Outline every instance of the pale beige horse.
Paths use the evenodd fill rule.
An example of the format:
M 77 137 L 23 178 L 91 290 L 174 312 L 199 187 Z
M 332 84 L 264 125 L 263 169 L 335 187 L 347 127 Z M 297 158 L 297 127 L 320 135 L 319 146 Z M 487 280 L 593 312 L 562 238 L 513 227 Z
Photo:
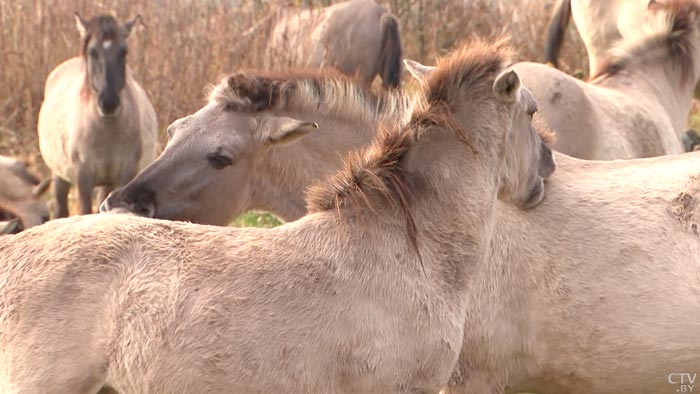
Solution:
M 157 122 L 155 112 L 145 92 L 133 78 L 131 70 L 126 66 L 127 48 L 126 39 L 139 17 L 120 26 L 112 16 L 98 16 L 86 21 L 76 14 L 76 21 L 82 37 L 81 55 L 66 61 L 54 69 L 47 79 L 42 107 L 39 114 L 38 129 L 40 147 L 43 159 L 54 174 L 54 190 L 57 206 L 56 216 L 63 217 L 68 215 L 67 195 L 71 184 L 77 185 L 81 214 L 92 212 L 92 196 L 94 187 L 103 187 L 98 197 L 99 202 L 114 188 L 127 183 L 139 170 L 154 159 L 157 154 Z
M 458 368 L 445 394 L 468 394 L 539 393 L 544 394 L 648 394 L 690 392 L 690 386 L 680 386 L 680 373 L 694 379 L 697 392 L 700 375 L 700 318 L 700 274 L 700 151 L 685 154 L 645 159 L 589 162 L 557 154 L 557 171 L 547 182 L 547 198 L 537 208 L 524 214 L 506 207 L 500 209 L 485 267 L 471 278 L 464 340 Z
M 564 35 L 570 19 L 574 20 L 575 25 L 587 52 L 589 64 L 589 75 L 596 75 L 601 71 L 609 56 L 609 52 L 623 37 L 635 34 L 634 30 L 638 29 L 650 0 L 559 0 L 555 3 L 545 39 L 545 61 L 554 65 L 559 66 L 558 57 L 564 41 Z
M 468 297 L 463 343 L 458 365 L 445 392 L 451 394 L 539 393 L 544 394 L 650 394 L 688 392 L 700 373 L 700 320 L 693 317 L 700 316 L 700 152 L 646 159 L 588 162 L 557 154 L 557 171 L 546 183 L 547 196 L 541 204 L 529 211 L 518 210 L 499 200 L 494 207 L 496 219 L 488 231 L 489 242 L 483 261 L 472 270 L 467 283 Z M 429 90 L 440 90 L 440 75 L 427 76 Z M 472 116 L 480 116 L 476 107 Z
M 309 203 L 313 214 L 274 229 L 233 229 L 106 214 L 58 220 L 15 236 L 11 243 L 0 239 L 0 370 L 1 393 L 67 392 L 72 393 L 389 393 L 436 393 L 449 381 L 461 346 L 471 277 L 480 270 L 497 221 L 497 205 L 522 214 L 522 206 L 536 206 L 544 197 L 543 178 L 553 171 L 552 157 L 543 153 L 542 141 L 529 123 L 536 104 L 514 72 L 501 73 L 505 63 L 493 46 L 459 52 L 445 67 L 423 110 L 414 113 L 410 127 L 384 132 L 371 149 L 350 159 L 342 171 L 312 191 Z
M 0 211 L 8 213 L 18 221 L 21 226 L 17 226 L 12 222 L 0 222 L 0 234 L 27 228 L 42 224 L 49 219 L 49 211 L 47 205 L 41 197 L 46 191 L 50 184 L 50 180 L 41 181 L 35 176 L 29 172 L 26 164 L 14 158 L 0 155 Z
M 663 4 L 657 4 L 649 9 L 637 34 L 626 39 L 601 72 L 588 82 L 583 82 L 550 67 L 534 63 L 518 63 L 512 68 L 523 76 L 523 81 L 531 90 L 540 104 L 540 114 L 557 133 L 557 150 L 579 158 L 604 160 L 637 158 L 679 153 L 685 151 L 682 142 L 694 89 L 700 79 L 700 3 L 694 0 L 670 0 Z
M 161 156 L 125 186 L 114 191 L 100 207 L 101 211 L 126 210 L 143 216 L 225 226 L 237 216 L 253 209 L 270 211 L 285 220 L 298 219 L 307 212 L 304 191 L 312 184 L 335 172 L 341 167 L 343 157 L 354 150 L 368 147 L 381 123 L 394 122 L 405 124 L 410 117 L 414 99 L 392 91 L 375 94 L 347 77 L 331 70 L 289 72 L 272 74 L 253 71 L 242 71 L 224 79 L 212 89 L 207 105 L 195 113 L 174 122 L 168 129 L 169 141 Z
M 273 25 L 267 43 L 265 55 L 265 68 L 272 70 L 288 69 L 290 67 L 334 67 L 342 72 L 359 78 L 369 84 L 379 75 L 384 87 L 399 87 L 401 79 L 401 58 L 403 53 L 398 21 L 385 6 L 373 0 L 351 0 L 323 8 L 302 10 L 292 9 L 281 9 L 272 21 Z
M 559 0 L 556 4 L 548 27 L 545 42 L 545 62 L 558 66 L 558 57 L 563 43 L 565 31 L 570 19 L 572 18 L 587 51 L 589 63 L 589 75 L 594 76 L 600 74 L 615 48 L 624 37 L 634 37 L 641 27 L 648 7 L 658 7 L 658 0 Z M 688 129 L 682 139 L 686 151 L 690 151 L 700 145 L 698 134 Z M 694 99 L 700 98 L 700 83 L 695 88 Z

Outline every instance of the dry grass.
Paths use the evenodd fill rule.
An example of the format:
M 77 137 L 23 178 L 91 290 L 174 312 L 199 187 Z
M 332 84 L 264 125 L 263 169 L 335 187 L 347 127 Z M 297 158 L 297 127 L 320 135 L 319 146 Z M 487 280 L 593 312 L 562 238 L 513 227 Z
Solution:
M 138 13 L 143 16 L 144 24 L 129 39 L 130 47 L 129 64 L 153 101 L 162 129 L 176 118 L 192 112 L 202 104 L 203 88 L 237 67 L 260 64 L 261 38 L 244 45 L 238 37 L 282 1 L 226 0 L 137 0 L 129 1 L 107 0 L 100 1 L 68 0 L 0 0 L 0 153 L 22 156 L 32 162 L 37 162 L 36 119 L 42 99 L 44 82 L 50 70 L 64 60 L 77 54 L 79 39 L 72 14 L 76 10 L 86 17 L 101 13 L 112 13 L 123 21 Z M 390 5 L 401 21 L 407 57 L 431 63 L 436 55 L 444 54 L 460 43 L 474 37 L 496 38 L 502 35 L 511 35 L 515 46 L 523 59 L 540 60 L 542 55 L 543 32 L 550 12 L 552 0 L 472 0 L 456 1 L 422 0 L 391 0 Z M 585 56 L 577 39 L 570 36 L 563 61 L 572 69 L 584 68 Z M 314 1 L 312 5 L 319 6 L 326 2 Z
M 203 104 L 203 88 L 238 67 L 260 65 L 264 37 L 241 40 L 241 35 L 273 9 L 289 2 L 281 0 L 270 1 L 252 0 L 104 0 L 98 1 L 76 0 L 0 0 L 0 153 L 21 157 L 33 164 L 45 175 L 50 175 L 40 158 L 36 136 L 37 115 L 42 101 L 44 82 L 49 72 L 62 61 L 78 54 L 79 40 L 73 17 L 75 10 L 86 18 L 101 13 L 113 13 L 121 22 L 139 13 L 145 23 L 128 38 L 130 47 L 128 63 L 154 104 L 162 131 L 175 119 L 192 112 Z M 542 58 L 543 37 L 553 0 L 385 0 L 400 19 L 406 56 L 429 64 L 434 62 L 435 56 L 445 54 L 460 43 L 475 37 L 493 39 L 505 35 L 512 35 L 512 43 L 519 52 L 521 59 L 538 60 Z M 585 53 L 577 37 L 570 32 L 563 55 L 563 62 L 568 70 L 585 69 Z M 321 6 L 335 1 L 295 0 L 295 6 Z

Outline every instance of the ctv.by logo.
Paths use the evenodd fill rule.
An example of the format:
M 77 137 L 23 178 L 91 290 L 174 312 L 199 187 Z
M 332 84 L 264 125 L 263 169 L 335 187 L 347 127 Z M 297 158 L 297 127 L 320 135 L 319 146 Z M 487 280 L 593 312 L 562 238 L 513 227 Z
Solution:
M 694 393 L 696 379 L 697 377 L 697 373 L 670 373 L 667 378 L 669 384 L 675 385 L 679 386 L 678 387 L 675 392 L 682 393 Z

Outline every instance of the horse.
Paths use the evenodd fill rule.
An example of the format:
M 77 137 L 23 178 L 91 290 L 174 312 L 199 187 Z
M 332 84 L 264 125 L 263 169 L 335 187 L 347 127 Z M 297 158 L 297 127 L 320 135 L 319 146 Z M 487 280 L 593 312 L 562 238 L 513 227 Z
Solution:
M 640 158 L 681 153 L 685 151 L 683 141 L 686 120 L 690 107 L 694 88 L 700 80 L 700 27 L 695 21 L 700 15 L 700 3 L 693 0 L 674 0 L 660 4 L 655 2 L 649 11 L 648 18 L 636 35 L 626 40 L 618 52 L 592 80 L 583 82 L 560 71 L 542 64 L 525 62 L 515 64 L 511 68 L 518 72 L 539 103 L 539 118 L 543 119 L 557 134 L 557 151 L 582 159 L 603 160 Z M 431 72 L 431 68 L 415 62 L 407 62 L 407 68 L 420 79 Z
M 291 67 L 310 68 L 333 67 L 349 75 L 358 77 L 366 83 L 370 85 L 377 75 L 381 78 L 384 88 L 399 88 L 401 80 L 401 58 L 403 52 L 398 22 L 388 9 L 374 0 L 351 0 L 319 9 L 283 9 L 277 12 L 268 23 L 271 27 L 265 51 L 265 68 L 269 70 L 287 69 Z
M 253 209 L 270 211 L 287 221 L 298 219 L 307 213 L 304 191 L 311 185 L 332 174 L 342 166 L 342 158 L 349 152 L 368 147 L 381 125 L 394 122 L 407 123 L 416 99 L 391 90 L 374 93 L 361 83 L 331 69 L 301 70 L 270 73 L 251 70 L 241 70 L 225 78 L 212 88 L 206 105 L 193 114 L 175 121 L 168 129 L 169 140 L 162 154 L 125 186 L 114 191 L 100 207 L 100 211 L 127 211 L 148 217 L 190 221 L 203 224 L 226 225 L 237 216 Z
M 643 159 L 608 161 L 583 161 L 555 152 L 557 171 L 546 183 L 547 196 L 541 205 L 525 213 L 509 209 L 500 209 L 485 269 L 471 278 L 465 335 L 459 362 L 444 394 L 541 393 L 599 394 L 680 392 L 681 388 L 674 372 L 694 374 L 700 364 L 700 321 L 688 317 L 700 314 L 700 273 L 698 265 L 700 253 L 700 152 Z
M 70 59 L 57 66 L 48 76 L 45 87 L 44 100 L 39 113 L 38 126 L 39 143 L 42 157 L 53 173 L 54 191 L 57 208 L 56 217 L 64 217 L 68 215 L 67 197 L 71 184 L 77 185 L 81 214 L 91 213 L 93 187 L 102 186 L 97 201 L 102 201 L 113 188 L 125 184 L 143 167 L 154 159 L 157 154 L 157 122 L 155 112 L 145 92 L 134 79 L 131 71 L 126 64 L 128 35 L 139 20 L 139 15 L 121 26 L 113 16 L 103 15 L 94 17 L 87 22 L 76 12 L 75 17 L 77 26 L 82 38 L 81 55 Z
M 457 52 L 436 77 L 424 107 L 414 112 L 408 125 L 384 130 L 369 149 L 349 156 L 341 171 L 311 189 L 308 199 L 311 214 L 273 229 L 235 229 L 111 214 L 89 215 L 53 221 L 0 242 L 0 376 L 0 391 L 17 393 L 51 391 L 78 393 L 135 392 L 164 393 L 218 392 L 241 393 L 339 393 L 343 392 L 436 393 L 449 381 L 461 346 L 470 276 L 479 271 L 497 219 L 495 207 L 501 203 L 517 213 L 535 207 L 545 199 L 544 179 L 555 170 L 552 155 L 530 123 L 536 103 L 493 46 L 479 43 Z
M 7 221 L 0 222 L 0 234 L 12 233 L 41 224 L 49 220 L 49 214 L 48 205 L 40 198 L 50 186 L 50 179 L 41 181 L 29 171 L 26 164 L 14 158 L 0 155 L 0 211 L 8 213 L 9 217 L 3 219 L 12 219 Z
M 499 200 L 484 259 L 469 278 L 469 291 L 462 349 L 454 372 L 443 394 L 565 393 L 578 394 L 657 393 L 690 389 L 679 385 L 678 372 L 692 375 L 700 364 L 700 321 L 684 317 L 700 315 L 700 152 L 633 160 L 585 161 L 555 152 L 557 170 L 546 182 L 546 199 L 530 210 L 519 210 Z M 429 94 L 441 88 L 439 71 L 445 64 L 430 68 L 407 61 L 407 67 L 420 74 Z
M 564 35 L 569 21 L 572 17 L 587 52 L 589 63 L 589 75 L 598 75 L 605 63 L 610 49 L 625 36 L 633 34 L 633 29 L 638 28 L 650 1 L 646 0 L 558 0 L 555 4 L 546 32 L 545 43 L 545 62 L 559 67 L 558 57 L 564 40 Z

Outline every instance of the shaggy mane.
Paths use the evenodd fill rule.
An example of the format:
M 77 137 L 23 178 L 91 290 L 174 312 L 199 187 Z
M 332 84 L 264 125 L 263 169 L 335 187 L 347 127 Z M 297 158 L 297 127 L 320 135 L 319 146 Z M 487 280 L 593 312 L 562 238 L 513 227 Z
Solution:
M 322 113 L 348 120 L 368 122 L 395 119 L 398 114 L 405 118 L 400 123 L 405 124 L 408 120 L 415 100 L 398 92 L 383 92 L 376 94 L 363 84 L 333 69 L 329 68 L 320 70 L 295 70 L 282 73 L 245 70 L 224 78 L 220 83 L 210 88 L 209 101 L 223 104 L 226 109 L 245 112 L 256 112 L 268 110 L 292 110 L 305 112 Z
M 383 129 L 370 148 L 363 152 L 358 152 L 346 158 L 342 169 L 333 176 L 310 188 L 307 193 L 307 205 L 310 212 L 315 212 L 347 208 L 368 209 L 373 212 L 383 208 L 398 208 L 405 218 L 408 236 L 413 247 L 417 249 L 417 232 L 411 206 L 413 198 L 410 188 L 412 181 L 401 165 L 405 155 L 422 133 L 435 126 L 448 128 L 455 132 L 461 140 L 468 144 L 465 133 L 457 123 L 451 112 L 457 94 L 460 90 L 487 87 L 490 93 L 493 81 L 501 70 L 508 64 L 510 52 L 504 48 L 504 40 L 493 45 L 477 42 L 455 52 L 448 57 L 439 61 L 439 68 L 429 77 L 424 94 L 427 100 L 425 107 L 414 112 L 410 121 L 406 126 Z
M 693 33 L 697 28 L 698 20 L 700 16 L 700 3 L 696 0 L 665 0 L 649 4 L 648 20 L 643 21 L 642 26 L 627 30 L 638 34 L 619 42 L 617 47 L 613 49 L 611 57 L 606 60 L 598 73 L 590 77 L 590 80 L 613 76 L 628 68 L 633 62 L 643 61 L 650 56 L 659 56 L 659 52 L 663 51 L 680 63 L 683 83 L 685 82 L 692 70 L 694 61 L 692 52 L 693 44 Z

